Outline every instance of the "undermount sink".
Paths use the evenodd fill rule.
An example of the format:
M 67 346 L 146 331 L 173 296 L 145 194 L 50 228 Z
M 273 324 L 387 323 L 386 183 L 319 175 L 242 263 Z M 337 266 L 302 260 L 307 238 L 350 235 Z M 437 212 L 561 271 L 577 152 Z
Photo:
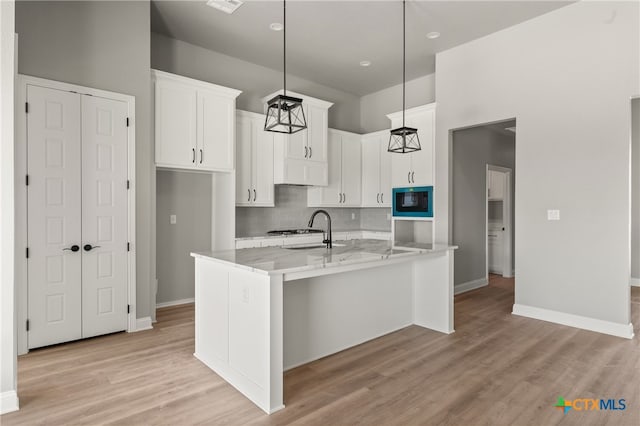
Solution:
M 316 243 L 307 243 L 305 244 L 295 244 L 283 246 L 283 248 L 288 249 L 294 250 L 313 249 L 322 248 L 326 248 L 326 244 Z M 334 248 L 337 247 L 344 247 L 345 245 L 346 244 L 333 243 L 332 245 Z

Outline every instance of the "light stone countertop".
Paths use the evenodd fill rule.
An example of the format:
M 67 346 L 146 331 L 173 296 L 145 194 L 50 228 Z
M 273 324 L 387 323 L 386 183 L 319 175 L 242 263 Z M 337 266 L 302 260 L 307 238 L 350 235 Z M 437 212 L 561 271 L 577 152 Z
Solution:
M 260 274 L 270 275 L 309 271 L 314 270 L 361 263 L 380 263 L 392 259 L 414 257 L 443 252 L 457 248 L 456 246 L 438 245 L 409 250 L 392 249 L 389 241 L 362 239 L 334 243 L 333 249 L 329 250 L 325 248 L 291 249 L 280 247 L 270 247 L 239 249 L 213 252 L 195 252 L 190 254 L 196 258 L 203 258 L 215 261 Z
M 265 233 L 263 234 L 250 236 L 236 237 L 236 241 L 252 240 L 277 239 L 307 237 L 315 235 L 322 237 L 322 233 L 295 234 L 285 235 L 269 235 Z M 387 235 L 391 235 L 391 231 L 378 230 L 370 229 L 352 229 L 348 230 L 340 229 L 333 229 L 332 232 L 334 234 L 343 234 L 363 232 L 381 234 Z M 322 228 L 313 228 L 316 229 L 326 231 L 326 229 Z

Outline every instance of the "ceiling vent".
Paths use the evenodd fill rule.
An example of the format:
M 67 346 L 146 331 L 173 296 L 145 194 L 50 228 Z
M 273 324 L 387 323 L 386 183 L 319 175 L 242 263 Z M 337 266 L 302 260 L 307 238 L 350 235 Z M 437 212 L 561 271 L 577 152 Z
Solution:
M 228 14 L 231 14 L 237 10 L 243 3 L 243 1 L 237 0 L 208 0 L 207 5 L 222 11 Z

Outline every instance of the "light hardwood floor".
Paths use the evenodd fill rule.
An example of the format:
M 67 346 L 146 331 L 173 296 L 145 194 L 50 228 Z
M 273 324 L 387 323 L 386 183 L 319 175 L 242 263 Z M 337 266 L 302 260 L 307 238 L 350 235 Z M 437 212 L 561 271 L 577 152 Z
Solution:
M 285 376 L 285 409 L 268 417 L 192 356 L 194 343 L 193 306 L 189 305 L 160 309 L 155 329 L 135 334 L 121 333 L 34 351 L 19 358 L 19 393 L 21 410 L 1 417 L 1 425 L 34 424 L 161 424 L 178 425 L 201 424 L 305 424 L 318 425 L 347 424 L 548 425 L 640 425 L 640 288 L 632 288 L 632 318 L 636 328 L 636 338 L 628 340 L 510 315 L 513 299 L 513 281 L 492 275 L 490 286 L 457 296 L 455 300 L 456 333 L 446 335 L 413 326 L 287 372 Z M 564 414 L 553 407 L 559 395 L 565 398 L 625 398 L 628 409 L 618 412 L 571 412 Z

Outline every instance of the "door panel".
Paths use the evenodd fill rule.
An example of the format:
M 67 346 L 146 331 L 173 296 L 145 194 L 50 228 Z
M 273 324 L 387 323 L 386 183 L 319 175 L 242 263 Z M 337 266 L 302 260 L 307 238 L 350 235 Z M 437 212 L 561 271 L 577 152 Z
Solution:
M 434 129 L 434 112 L 430 111 L 418 116 L 407 119 L 408 126 L 417 128 L 421 146 L 421 150 L 407 155 L 411 157 L 412 167 L 412 171 L 416 174 L 412 176 L 412 185 L 417 186 L 424 186 L 433 185 L 434 180 L 433 175 L 433 169 Z
M 342 137 L 339 133 L 333 132 L 329 132 L 328 141 L 328 186 L 323 188 L 322 189 L 322 206 L 333 205 L 340 206 L 342 199 L 342 184 Z
M 343 135 L 342 138 L 342 180 L 343 206 L 360 206 L 361 202 L 361 145 L 357 136 Z
M 27 146 L 29 184 L 27 188 L 28 212 L 28 313 L 30 324 L 27 347 L 34 348 L 81 338 L 81 252 L 62 249 L 81 244 L 81 147 L 80 122 L 80 95 L 66 92 L 29 85 L 27 89 L 27 98 L 29 105 L 27 120 L 28 141 Z
M 251 191 L 252 187 L 252 156 L 251 152 L 252 146 L 252 120 L 239 116 L 236 119 L 236 156 L 237 160 L 236 177 L 236 205 L 245 206 L 251 205 L 252 195 Z
M 195 166 L 196 130 L 196 92 L 193 88 L 173 82 L 157 81 L 156 85 L 155 100 L 155 116 L 156 164 L 191 168 Z
M 128 258 L 127 254 L 128 226 L 127 168 L 128 142 L 126 122 L 127 103 L 91 96 L 81 96 L 82 122 L 82 254 L 82 337 L 89 337 L 127 329 Z M 87 244 L 95 247 L 90 250 L 83 249 Z
M 362 205 L 366 207 L 374 207 L 379 205 L 379 193 L 380 169 L 379 165 L 380 155 L 380 150 L 377 138 L 367 137 L 362 143 Z
M 253 164 L 252 168 L 253 172 L 253 188 L 256 192 L 253 194 L 254 198 L 254 205 L 270 206 L 274 206 L 274 142 L 273 133 L 264 131 L 264 123 L 257 120 L 253 122 L 253 129 L 255 137 L 253 139 Z
M 326 162 L 327 160 L 327 153 L 328 147 L 326 146 L 328 122 L 327 111 L 321 108 L 310 106 L 305 109 L 306 117 L 308 121 L 308 147 L 310 148 L 309 155 L 310 153 L 309 159 L 313 161 Z
M 235 100 L 223 98 L 217 94 L 199 90 L 197 94 L 198 102 L 199 125 L 196 161 L 199 168 L 210 170 L 225 171 L 230 171 L 234 169 L 234 134 L 233 122 L 235 115 Z
M 285 136 L 287 140 L 286 144 L 287 148 L 287 158 L 298 159 L 304 159 L 308 158 L 308 134 L 309 130 L 308 128 L 289 135 Z M 303 103 L 303 107 L 306 119 L 308 120 L 309 111 L 307 105 Z
M 391 207 L 392 193 L 392 170 L 391 159 L 393 154 L 388 152 L 388 143 L 389 135 L 379 136 L 378 145 L 380 152 L 380 206 Z

